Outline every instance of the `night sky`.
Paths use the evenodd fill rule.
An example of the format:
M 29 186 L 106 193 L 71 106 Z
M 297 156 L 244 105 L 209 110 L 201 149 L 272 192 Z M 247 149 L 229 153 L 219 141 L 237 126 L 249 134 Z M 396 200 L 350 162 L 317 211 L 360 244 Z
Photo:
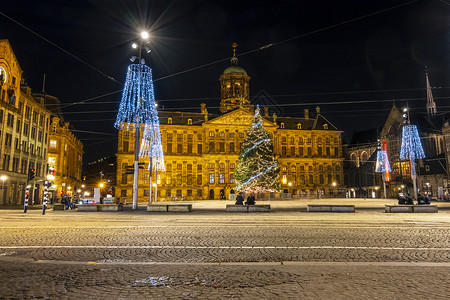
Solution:
M 76 133 L 84 144 L 84 162 L 89 162 L 101 157 L 115 154 L 117 137 L 113 126 L 130 57 L 135 54 L 130 44 L 137 40 L 141 29 L 150 30 L 152 53 L 143 57 L 153 70 L 156 98 L 166 110 L 200 112 L 200 103 L 205 102 L 210 113 L 218 113 L 219 99 L 219 76 L 228 65 L 232 54 L 231 43 L 237 42 L 239 63 L 251 75 L 250 92 L 253 97 L 264 91 L 270 98 L 271 110 L 286 116 L 303 116 L 303 108 L 313 110 L 319 104 L 324 115 L 343 132 L 347 141 L 353 132 L 383 125 L 394 100 L 398 106 L 409 105 L 413 116 L 426 110 L 425 68 L 427 64 L 438 113 L 449 112 L 450 1 L 401 1 L 391 0 L 363 1 L 217 1 L 209 0 L 177 1 L 73 0 L 55 1 L 27 1 L 17 0 L 0 2 L 0 38 L 9 40 L 24 72 L 23 76 L 34 92 L 41 92 L 44 72 L 46 76 L 45 92 L 61 99 L 64 118 L 80 131 Z

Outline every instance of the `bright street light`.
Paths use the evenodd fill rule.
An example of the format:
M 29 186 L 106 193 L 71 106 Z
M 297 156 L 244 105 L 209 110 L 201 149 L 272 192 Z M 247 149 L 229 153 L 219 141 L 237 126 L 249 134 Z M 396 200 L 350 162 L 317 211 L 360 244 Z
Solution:
M 132 46 L 133 49 L 135 49 L 139 46 L 135 43 L 133 43 Z
M 103 188 L 104 186 L 103 182 L 102 184 L 101 182 L 99 185 L 100 188 Z
M 141 34 L 141 38 L 145 40 L 147 40 L 149 37 L 149 33 L 146 31 L 142 31 Z

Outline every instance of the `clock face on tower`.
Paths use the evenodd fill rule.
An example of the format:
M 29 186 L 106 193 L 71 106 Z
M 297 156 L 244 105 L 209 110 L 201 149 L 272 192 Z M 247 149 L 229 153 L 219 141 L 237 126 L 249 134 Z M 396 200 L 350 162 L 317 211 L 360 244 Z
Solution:
M 4 85 L 2 84 L 6 83 L 7 79 L 7 75 L 5 70 L 1 65 L 0 68 L 0 81 L 1 79 L 0 85 Z

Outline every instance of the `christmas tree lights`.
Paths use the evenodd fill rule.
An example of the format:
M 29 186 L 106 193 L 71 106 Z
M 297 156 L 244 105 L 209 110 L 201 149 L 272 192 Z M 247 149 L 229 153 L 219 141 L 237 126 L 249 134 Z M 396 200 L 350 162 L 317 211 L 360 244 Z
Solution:
M 379 149 L 378 148 L 377 154 L 377 158 L 375 172 L 381 173 L 386 172 L 391 172 L 390 166 L 387 154 L 387 151 Z
M 386 181 L 390 181 L 390 174 L 391 170 L 388 158 L 387 151 L 387 142 L 383 140 L 383 149 L 381 146 L 380 140 L 378 140 L 377 160 L 376 163 L 375 172 L 380 173 L 382 173 L 382 178 L 384 198 L 386 199 Z
M 280 191 L 279 168 L 278 163 L 273 154 L 273 145 L 269 135 L 262 123 L 262 118 L 259 111 L 259 107 L 256 107 L 255 114 L 252 123 L 248 131 L 245 139 L 242 145 L 242 149 L 239 157 L 235 174 L 235 179 L 236 189 L 242 192 L 252 192 L 256 193 L 269 192 L 276 192 Z
M 136 124 L 146 124 L 154 122 L 154 116 L 152 113 L 152 104 L 154 107 L 154 93 L 151 68 L 141 63 L 129 65 L 127 72 L 126 80 L 115 124 L 116 129 L 134 130 L 136 129 Z
M 425 157 L 424 151 L 422 146 L 416 125 L 410 125 L 408 120 L 408 125 L 403 126 L 402 133 L 402 141 L 400 155 L 400 159 L 409 159 L 411 168 L 411 177 L 412 177 L 415 199 L 417 199 L 416 169 L 415 166 L 415 159 L 420 159 Z
M 402 130 L 402 141 L 400 155 L 400 159 L 408 159 L 413 161 L 416 159 L 420 159 L 425 157 L 424 151 L 419 137 L 418 130 L 416 125 L 405 125 Z
M 148 169 L 165 170 L 163 149 L 162 147 L 158 116 L 155 108 L 155 117 L 154 122 L 145 124 L 145 127 L 139 155 L 141 157 L 147 158 L 151 158 L 151 164 L 149 164 Z

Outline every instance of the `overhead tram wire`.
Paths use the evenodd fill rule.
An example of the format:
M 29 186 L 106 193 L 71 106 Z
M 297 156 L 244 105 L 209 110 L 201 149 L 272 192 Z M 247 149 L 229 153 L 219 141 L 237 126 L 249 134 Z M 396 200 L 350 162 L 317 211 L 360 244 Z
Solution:
M 105 97 L 114 94 L 122 92 L 122 88 L 121 90 L 119 90 L 112 92 L 97 96 L 81 101 L 76 102 L 68 103 L 65 105 L 60 106 L 61 109 L 64 108 L 79 104 L 88 104 L 85 102 L 89 101 Z M 98 102 L 101 103 L 106 103 L 104 102 Z M 118 100 L 117 102 L 119 102 Z
M 327 114 L 327 116 L 331 116 L 335 117 L 337 115 L 335 114 L 344 113 L 351 113 L 372 112 L 387 112 L 391 110 L 390 108 L 381 108 L 377 109 L 373 109 L 351 110 L 335 111 L 337 110 L 330 111 L 322 110 L 322 114 Z M 72 120 L 71 123 L 88 122 L 95 122 L 114 121 L 117 119 L 113 118 L 108 118 L 110 119 L 82 119 Z M 303 112 L 294 112 L 292 113 L 284 114 L 284 116 L 303 114 Z M 421 110 L 421 108 L 409 108 L 414 114 L 416 110 Z M 440 106 L 440 109 L 445 109 L 450 108 L 450 106 Z M 160 110 L 160 112 L 162 111 L 163 112 L 168 110 Z M 372 115 L 374 114 L 369 114 Z M 340 114 L 339 117 L 341 116 Z
M 315 30 L 310 32 L 286 39 L 278 42 L 270 43 L 255 49 L 236 55 L 238 57 L 240 57 L 252 53 L 265 50 L 271 47 L 294 40 L 333 28 L 337 27 L 356 21 L 379 14 L 385 12 L 401 7 L 406 6 L 419 1 L 420 0 L 415 0 L 402 4 L 398 5 L 388 8 L 371 13 L 355 18 L 332 25 Z M 196 67 L 192 68 L 159 78 L 154 80 L 154 82 L 165 79 L 182 74 L 205 67 L 222 62 L 229 60 L 229 58 L 225 58 L 214 62 L 209 63 Z
M 380 90 L 355 91 L 345 92 L 338 92 L 316 93 L 291 94 L 269 95 L 273 98 L 282 97 L 293 97 L 323 95 L 355 94 L 361 93 L 388 92 L 417 91 L 415 90 L 426 90 L 426 88 L 415 88 L 413 89 L 402 89 Z M 121 90 L 106 94 L 87 99 L 87 100 L 80 101 L 69 103 L 60 107 L 63 108 L 79 104 L 97 105 L 112 104 L 118 103 L 119 101 L 92 102 L 88 103 L 86 102 L 88 101 L 96 99 L 116 93 L 121 92 Z M 217 99 L 217 97 L 197 97 L 195 98 L 187 98 L 165 99 L 161 99 L 157 102 L 167 102 L 190 101 L 201 101 Z M 374 102 L 381 101 L 406 101 L 410 100 L 412 101 L 420 99 L 418 98 L 400 98 L 402 99 L 379 100 L 374 100 Z M 360 103 L 361 100 L 351 100 L 354 102 L 347 102 L 350 103 Z M 445 99 L 448 97 L 435 97 L 435 99 Z M 314 104 L 320 105 L 324 105 L 328 103 L 319 103 L 315 102 Z M 446 89 L 450 88 L 450 87 L 439 87 L 439 89 Z M 331 102 L 330 104 L 334 103 L 341 104 L 337 102 Z M 56 104 L 48 104 L 51 105 L 58 105 Z M 252 98 L 255 99 L 255 96 Z
M 304 37 L 320 32 L 333 28 L 341 26 L 352 22 L 361 20 L 365 18 L 369 17 L 385 12 L 401 7 L 409 5 L 416 2 L 419 2 L 419 0 L 414 0 L 403 4 L 401 4 L 388 8 L 371 13 L 345 21 L 319 29 L 303 34 L 293 37 L 277 42 L 271 43 L 263 46 L 257 49 L 251 50 L 238 55 L 236 56 L 242 56 L 251 53 L 267 49 L 274 46 L 287 42 L 300 38 Z
M 426 90 L 426 88 L 413 88 L 409 89 L 396 89 L 374 90 L 347 91 L 343 91 L 315 93 L 281 94 L 269 95 L 273 98 L 280 97 L 290 97 L 311 96 L 334 95 L 356 94 L 373 93 L 396 92 L 402 92 L 417 91 Z M 65 104 L 61 108 L 67 107 L 80 104 L 110 104 L 119 103 L 119 100 L 112 101 L 98 102 L 86 102 L 105 97 L 117 93 L 122 92 L 122 90 L 118 90 L 113 92 L 108 93 L 83 100 L 72 102 L 63 103 Z M 193 98 L 186 98 L 164 99 L 160 99 L 156 101 L 160 102 L 166 102 L 189 101 L 197 101 L 214 100 L 218 97 L 195 97 Z M 450 87 L 432 87 L 433 90 L 442 89 L 450 89 Z M 59 104 L 48 103 L 49 106 L 53 105 L 55 106 Z M 255 98 L 255 96 L 252 97 Z
M 424 97 L 416 97 L 418 98 L 382 99 L 361 100 L 341 101 L 315 102 L 296 103 L 280 104 L 264 105 L 270 108 L 271 107 L 285 107 L 306 106 L 310 106 L 317 105 L 315 106 L 330 105 L 353 104 L 380 103 L 381 102 L 399 102 L 418 101 L 422 101 L 427 99 Z M 70 111 L 63 114 L 79 114 L 102 113 L 109 113 L 116 112 L 116 110 L 106 110 L 94 111 Z M 194 109 L 198 109 L 198 107 L 171 107 L 159 111 L 168 111 Z M 450 95 L 446 97 L 436 97 L 433 99 L 450 99 Z M 220 106 L 209 106 L 208 108 L 214 109 L 218 109 Z M 96 104 L 101 104 L 100 102 Z
M 12 18 L 7 15 L 1 11 L 0 10 L 0 15 L 1 15 L 13 22 L 32 33 L 45 41 L 50 44 L 67 54 L 73 58 L 84 64 L 90 68 L 94 70 L 103 76 L 121 85 L 123 85 L 121 83 L 117 81 L 114 77 L 110 76 L 78 57 L 51 41 L 41 35 L 29 28 Z
M 409 2 L 381 10 L 355 18 L 322 28 L 303 34 L 280 41 L 268 44 L 252 50 L 236 55 L 239 57 L 255 52 L 264 50 L 274 46 L 307 36 L 333 28 L 337 27 L 372 16 L 417 2 L 419 0 L 414 0 Z M 0 11 L 0 14 L 47 42 L 56 47 L 60 50 L 86 65 L 107 78 L 119 84 L 122 84 L 111 76 L 108 75 L 66 50 L 44 37 L 29 28 Z M 199 66 L 165 76 L 153 80 L 154 82 L 172 77 L 209 66 L 229 60 L 229 57 L 222 59 Z M 82 101 L 71 103 L 70 106 L 78 104 L 83 104 L 88 101 L 100 98 L 110 94 L 121 92 L 122 90 L 102 95 Z M 68 107 L 69 104 L 61 107 L 62 108 Z

